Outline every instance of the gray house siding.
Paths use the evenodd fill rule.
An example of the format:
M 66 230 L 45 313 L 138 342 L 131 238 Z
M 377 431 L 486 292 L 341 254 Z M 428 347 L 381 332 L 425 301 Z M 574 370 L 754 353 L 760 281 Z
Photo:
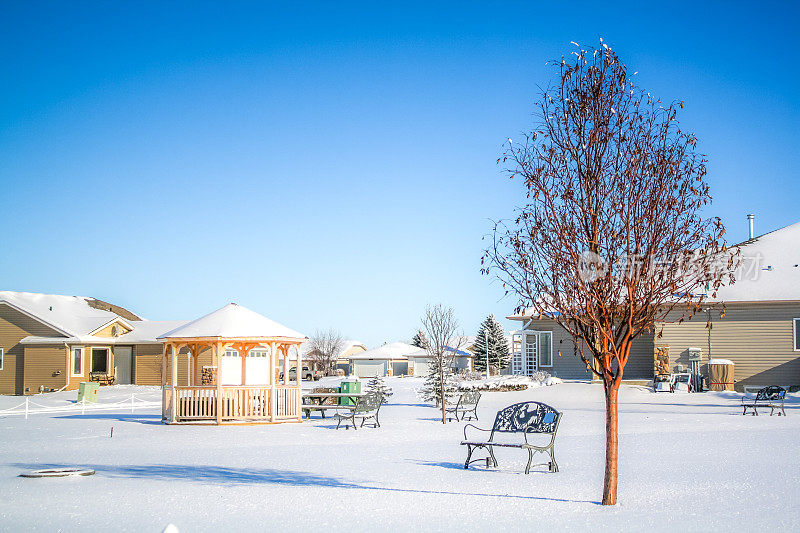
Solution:
M 800 318 L 800 302 L 773 302 L 755 303 L 749 302 L 710 305 L 705 307 L 711 311 L 698 314 L 691 320 L 678 324 L 679 311 L 672 313 L 664 324 L 661 338 L 655 343 L 669 346 L 670 364 L 674 371 L 677 365 L 688 367 L 688 347 L 696 347 L 702 349 L 701 364 L 701 373 L 706 374 L 708 358 L 719 358 L 730 359 L 735 365 L 736 390 L 742 390 L 744 386 L 777 385 L 800 385 L 800 352 L 794 351 L 793 318 Z M 709 317 L 712 325 L 710 330 L 706 327 Z
M 670 367 L 672 371 L 689 369 L 688 348 L 701 348 L 700 374 L 707 375 L 709 358 L 728 358 L 735 363 L 736 390 L 741 391 L 746 386 L 783 385 L 787 386 L 800 385 L 800 351 L 794 351 L 793 319 L 800 318 L 800 302 L 739 302 L 725 304 L 709 304 L 703 307 L 709 312 L 701 312 L 690 320 L 678 323 L 683 311 L 672 311 L 663 323 L 658 324 L 654 331 L 636 339 L 624 375 L 624 379 L 651 379 L 653 375 L 655 346 L 669 346 Z M 551 319 L 534 319 L 526 326 L 526 331 L 551 331 L 553 335 L 553 367 L 543 369 L 556 376 L 567 379 L 592 379 L 585 365 L 576 354 L 572 338 Z M 712 325 L 710 329 L 706 327 L 709 317 Z
M 541 367 L 541 369 L 553 375 L 563 379 L 592 379 L 592 375 L 578 354 L 572 337 L 560 326 L 554 320 L 542 318 L 533 320 L 526 326 L 525 331 L 551 331 L 553 336 L 553 368 Z M 633 344 L 631 354 L 625 369 L 624 379 L 651 379 L 653 375 L 653 358 L 654 349 L 653 334 L 649 333 L 635 340 Z

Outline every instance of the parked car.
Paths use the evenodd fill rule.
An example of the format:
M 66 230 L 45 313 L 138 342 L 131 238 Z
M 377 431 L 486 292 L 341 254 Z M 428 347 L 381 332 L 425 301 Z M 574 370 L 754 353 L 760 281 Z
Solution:
M 308 381 L 315 380 L 313 381 L 319 380 L 322 376 L 322 372 L 318 370 L 311 370 L 309 367 L 305 366 L 302 369 L 302 379 Z M 289 380 L 296 380 L 297 372 L 296 367 L 291 367 L 289 370 Z M 280 378 L 283 379 L 283 372 L 280 373 Z

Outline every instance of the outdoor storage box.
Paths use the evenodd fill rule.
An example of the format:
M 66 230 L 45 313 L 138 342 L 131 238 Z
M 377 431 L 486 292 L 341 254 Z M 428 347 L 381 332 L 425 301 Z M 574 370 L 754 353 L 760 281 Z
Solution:
M 79 382 L 77 402 L 85 401 L 85 403 L 95 403 L 98 401 L 98 397 L 99 383 L 93 382 Z
M 339 390 L 340 393 L 361 393 L 361 382 L 357 380 L 343 380 L 340 385 Z M 349 398 L 339 398 L 339 405 L 353 405 L 354 401 L 353 403 Z

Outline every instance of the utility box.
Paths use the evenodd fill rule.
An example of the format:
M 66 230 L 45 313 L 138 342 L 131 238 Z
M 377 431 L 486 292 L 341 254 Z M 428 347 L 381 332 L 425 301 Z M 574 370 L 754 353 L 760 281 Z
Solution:
M 96 403 L 98 400 L 99 383 L 95 382 L 80 382 L 78 390 L 78 395 L 77 399 L 78 403 L 84 402 L 87 403 Z
M 340 393 L 361 393 L 361 382 L 357 380 L 343 380 L 340 385 L 339 390 Z M 354 402 L 349 398 L 343 397 L 339 397 L 339 405 L 354 405 Z

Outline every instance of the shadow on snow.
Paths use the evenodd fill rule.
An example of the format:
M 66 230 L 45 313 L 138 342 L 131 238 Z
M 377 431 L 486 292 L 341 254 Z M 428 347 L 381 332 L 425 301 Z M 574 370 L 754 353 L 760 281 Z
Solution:
M 348 481 L 330 476 L 325 476 L 304 472 L 269 469 L 250 469 L 214 466 L 157 464 L 145 465 L 74 465 L 30 463 L 17 463 L 9 465 L 25 470 L 50 468 L 77 467 L 94 469 L 97 475 L 113 478 L 147 479 L 157 481 L 180 481 L 226 485 L 245 485 L 266 484 L 301 487 L 313 486 L 346 489 L 356 489 L 419 494 L 468 496 L 577 503 L 589 503 L 599 505 L 596 501 L 574 500 L 536 496 L 466 492 L 447 490 L 417 489 L 373 486 Z

